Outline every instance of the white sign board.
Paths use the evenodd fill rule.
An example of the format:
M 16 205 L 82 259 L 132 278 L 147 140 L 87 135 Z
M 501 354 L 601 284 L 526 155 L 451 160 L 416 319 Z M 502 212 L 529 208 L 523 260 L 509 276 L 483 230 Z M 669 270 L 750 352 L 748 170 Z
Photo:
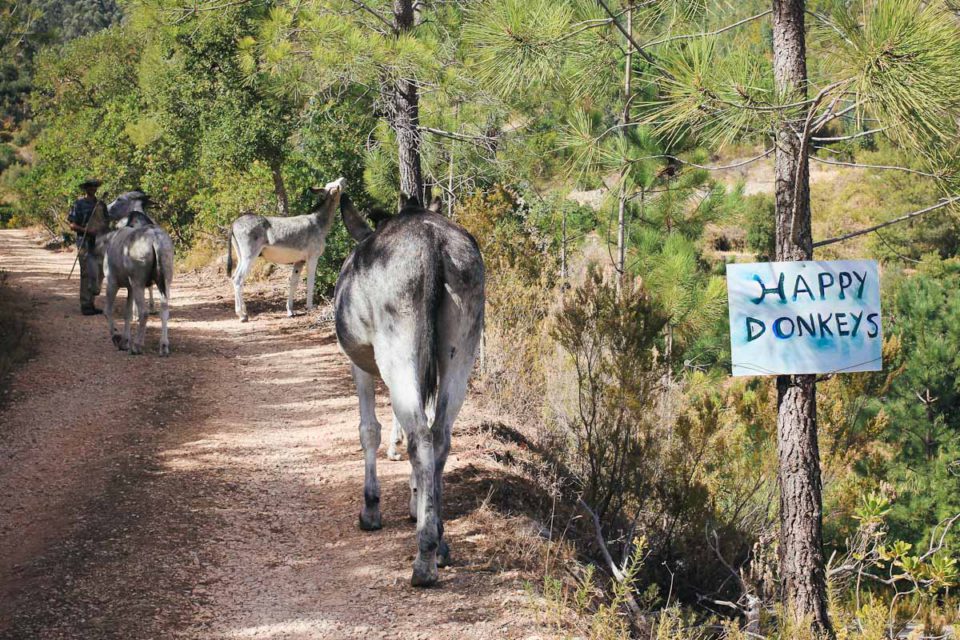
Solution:
M 882 342 L 879 279 L 876 261 L 801 261 L 772 263 L 727 264 L 727 275 L 732 363 L 733 376 L 874 371 L 882 369 Z

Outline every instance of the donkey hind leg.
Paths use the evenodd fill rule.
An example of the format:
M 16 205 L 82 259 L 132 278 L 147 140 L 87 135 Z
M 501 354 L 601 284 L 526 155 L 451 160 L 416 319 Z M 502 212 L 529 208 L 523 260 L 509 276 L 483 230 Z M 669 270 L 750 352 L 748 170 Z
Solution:
M 124 318 L 124 327 L 118 348 L 121 350 L 127 350 L 130 348 L 131 326 L 131 322 L 134 302 L 132 294 L 132 289 L 128 285 L 125 303 Z
M 153 291 L 153 287 L 151 286 L 147 288 L 148 298 L 148 309 L 150 315 L 155 315 L 158 313 L 157 308 L 154 301 Z
M 472 371 L 482 330 L 483 298 L 468 291 L 457 298 L 450 296 L 443 297 L 437 324 L 438 340 L 438 353 L 444 355 L 438 359 L 438 386 L 431 426 L 435 455 L 433 488 L 435 495 L 439 539 L 438 562 L 442 567 L 450 564 L 450 549 L 443 537 L 443 522 L 442 507 L 443 481 L 442 476 L 450 448 L 453 424 L 461 409 L 467 392 L 469 378 Z
M 434 480 L 433 485 L 439 543 L 437 562 L 441 568 L 450 565 L 450 548 L 443 535 L 443 473 L 451 445 L 453 424 L 463 404 L 467 390 L 467 382 L 473 366 L 475 349 L 464 348 L 456 351 L 453 359 L 446 363 L 441 362 L 440 367 L 435 416 L 431 428 L 434 450 Z
M 375 416 L 375 380 L 373 376 L 354 365 L 352 371 L 360 406 L 360 438 L 364 453 L 365 465 L 364 494 L 364 505 L 359 518 L 360 528 L 368 531 L 380 529 L 382 525 L 380 509 L 380 489 L 376 469 L 376 456 L 381 440 L 381 426 Z
M 135 301 L 139 324 L 136 337 L 130 345 L 130 349 L 129 353 L 132 355 L 138 355 L 143 353 L 147 323 L 149 316 L 145 298 L 145 290 L 141 287 L 131 287 L 134 301 Z
M 316 275 L 317 264 L 319 259 L 319 255 L 309 257 L 306 262 L 307 273 L 306 276 L 306 306 L 308 310 L 312 310 L 314 307 L 314 294 Z
M 287 302 L 287 317 L 294 317 L 294 311 L 293 309 L 295 293 L 300 280 L 301 273 L 305 262 L 298 262 L 293 265 L 289 283 L 289 288 Z
M 253 260 L 252 258 L 241 257 L 238 265 L 233 277 L 233 281 L 235 293 L 235 312 L 241 322 L 246 322 L 248 318 L 246 307 L 243 297 L 243 289 L 244 281 L 252 266 Z
M 160 356 L 170 356 L 170 349 L 168 332 L 169 310 L 169 295 L 171 282 L 167 280 L 165 289 L 167 293 L 159 292 L 160 298 L 160 309 L 159 313 L 161 322 L 161 338 L 159 352 Z M 165 277 L 162 273 L 160 277 Z
M 409 512 L 411 521 L 417 522 L 417 492 L 416 475 L 411 472 L 409 487 L 410 485 L 410 493 Z M 403 430 L 399 420 L 394 412 L 394 419 L 393 430 L 391 434 L 391 440 L 398 445 L 402 443 L 403 437 Z M 428 424 L 432 424 L 435 416 L 436 401 L 430 401 L 425 408 Z M 396 461 L 401 459 L 400 454 L 396 453 Z M 396 452 L 395 445 L 391 442 L 391 448 Z
M 413 586 L 430 586 L 438 580 L 437 566 L 437 553 L 439 541 L 434 490 L 434 446 L 420 392 L 415 381 L 419 379 L 412 367 L 402 373 L 402 367 L 392 370 L 380 367 L 390 392 L 392 405 L 406 433 L 408 441 L 408 451 L 412 468 L 411 488 L 415 487 L 418 552 L 414 563 L 411 581 Z
M 239 242 L 237 245 L 239 262 L 232 279 L 235 292 L 235 311 L 241 322 L 246 322 L 248 318 L 246 307 L 243 297 L 243 287 L 245 279 L 252 268 L 254 262 L 262 250 L 264 244 L 257 242 L 251 247 L 244 248 Z
M 401 425 L 395 413 L 394 412 L 390 438 L 387 455 L 388 459 L 395 461 L 400 461 L 402 457 L 398 450 L 397 445 L 402 444 L 403 438 Z M 415 510 L 411 506 L 411 513 L 413 517 L 415 514 Z
M 104 314 L 107 319 L 110 338 L 114 345 L 119 349 L 121 345 L 121 337 L 115 326 L 114 311 L 115 298 L 119 288 L 112 278 L 108 278 L 107 282 Z

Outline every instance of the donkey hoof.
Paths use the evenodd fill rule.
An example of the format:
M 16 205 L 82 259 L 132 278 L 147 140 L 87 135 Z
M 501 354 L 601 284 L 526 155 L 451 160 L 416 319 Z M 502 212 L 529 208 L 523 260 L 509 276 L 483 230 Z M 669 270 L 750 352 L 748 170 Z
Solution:
M 396 451 L 394 447 L 389 447 L 387 454 L 387 458 L 392 461 L 401 461 L 402 457 L 400 453 Z
M 446 541 L 441 540 L 437 553 L 437 567 L 442 568 L 447 567 L 451 565 L 451 561 L 450 548 Z
M 111 339 L 115 347 L 120 350 L 124 350 L 122 337 L 118 334 L 111 335 Z
M 245 313 L 244 315 L 239 316 L 239 321 L 242 323 L 248 322 L 248 317 Z
M 170 355 L 170 348 L 168 344 L 162 344 L 160 347 L 159 351 L 159 355 L 162 357 L 166 357 Z
M 359 525 L 361 530 L 368 531 L 373 531 L 380 530 L 382 527 L 381 513 L 377 513 L 368 516 L 362 511 L 359 517 Z
M 435 585 L 438 580 L 438 573 L 436 565 L 427 566 L 425 562 L 422 566 L 417 560 L 414 564 L 413 573 L 411 579 L 411 585 L 415 587 L 429 587 Z

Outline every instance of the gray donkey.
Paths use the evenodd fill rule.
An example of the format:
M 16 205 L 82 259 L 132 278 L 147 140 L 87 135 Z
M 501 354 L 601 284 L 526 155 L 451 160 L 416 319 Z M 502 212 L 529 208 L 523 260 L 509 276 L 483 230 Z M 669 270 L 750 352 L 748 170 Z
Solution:
M 341 193 L 346 181 L 343 177 L 322 187 L 311 187 L 311 191 L 319 196 L 318 208 L 310 214 L 290 217 L 271 217 L 245 214 L 233 222 L 228 243 L 227 271 L 233 282 L 235 291 L 235 311 L 241 321 L 246 322 L 248 318 L 243 296 L 243 284 L 256 258 L 261 255 L 267 260 L 276 264 L 293 264 L 293 270 L 290 278 L 287 305 L 287 316 L 293 316 L 293 300 L 302 269 L 307 266 L 307 310 L 312 309 L 317 262 L 324 250 L 326 238 L 332 225 Z M 233 275 L 233 246 L 236 242 L 239 259 L 237 270 Z
M 146 208 L 154 204 L 149 195 L 139 191 L 130 191 L 119 195 L 108 207 L 108 219 L 115 222 L 115 228 L 128 227 L 137 227 L 157 224 L 146 212 Z M 147 288 L 149 313 L 154 316 L 157 312 L 155 305 L 152 286 Z
M 365 459 L 364 505 L 359 517 L 361 529 L 373 530 L 381 528 L 380 489 L 376 472 L 376 454 L 381 441 L 381 427 L 375 415 L 375 375 L 383 379 L 388 389 L 395 416 L 406 433 L 412 468 L 410 514 L 417 522 L 418 552 L 413 566 L 412 585 L 428 586 L 438 581 L 437 567 L 449 564 L 449 547 L 443 538 L 442 505 L 442 474 L 450 448 L 452 425 L 464 400 L 483 325 L 484 305 L 484 264 L 476 241 L 465 229 L 409 200 L 399 213 L 372 231 L 345 194 L 340 204 L 345 225 L 358 244 L 341 269 L 335 291 L 335 327 L 340 347 L 352 361 L 352 372 L 359 398 L 361 442 Z
M 174 265 L 174 252 L 172 239 L 143 212 L 143 205 L 149 200 L 141 192 L 129 192 L 117 198 L 107 209 L 108 218 L 120 221 L 120 228 L 97 238 L 97 249 L 104 257 L 104 274 L 107 284 L 105 311 L 112 341 L 120 350 L 129 349 L 130 355 L 142 353 L 148 316 L 144 290 L 155 284 L 160 295 L 161 339 L 159 354 L 164 357 L 170 353 L 168 330 L 169 310 L 168 305 Z M 113 314 L 116 295 L 121 286 L 127 289 L 124 330 L 122 335 L 116 331 Z M 130 327 L 134 302 L 137 309 L 139 326 L 136 338 L 131 341 Z

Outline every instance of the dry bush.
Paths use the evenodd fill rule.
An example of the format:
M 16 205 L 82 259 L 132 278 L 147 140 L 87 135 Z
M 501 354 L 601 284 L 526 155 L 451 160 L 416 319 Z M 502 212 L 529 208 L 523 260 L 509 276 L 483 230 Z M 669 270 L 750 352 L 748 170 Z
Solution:
M 226 248 L 222 242 L 218 243 L 211 239 L 203 239 L 194 243 L 180 259 L 177 264 L 178 268 L 182 271 L 187 272 L 195 272 L 204 270 L 218 261 L 224 259 Z
M 487 298 L 486 325 L 480 364 L 485 391 L 496 410 L 513 416 L 529 426 L 541 423 L 546 358 L 551 342 L 544 323 L 557 298 L 557 260 L 546 251 L 544 242 L 538 241 L 536 232 L 527 225 L 512 195 L 502 188 L 489 193 L 480 193 L 466 199 L 458 210 L 457 220 L 475 236 L 483 253 L 487 274 L 486 292 Z

